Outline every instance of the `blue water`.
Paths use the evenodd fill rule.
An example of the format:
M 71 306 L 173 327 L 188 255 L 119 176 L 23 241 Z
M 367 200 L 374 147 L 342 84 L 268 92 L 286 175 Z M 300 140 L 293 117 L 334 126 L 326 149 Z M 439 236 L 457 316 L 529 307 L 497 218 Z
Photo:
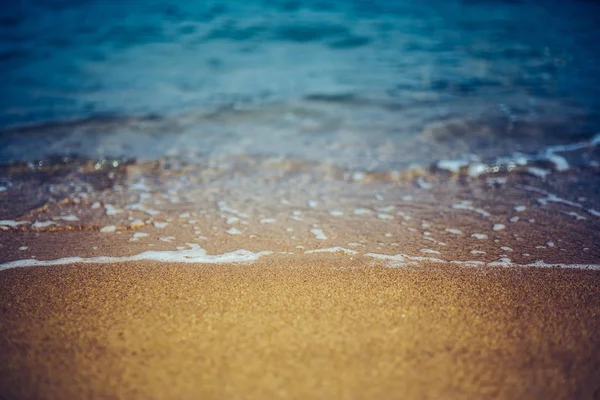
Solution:
M 368 166 L 400 160 L 407 163 L 431 153 L 433 159 L 467 152 L 486 153 L 491 146 L 501 152 L 534 148 L 538 142 L 571 141 L 600 131 L 600 4 L 593 1 L 491 1 L 476 0 L 386 1 L 202 1 L 22 0 L 3 3 L 0 13 L 0 73 L 2 80 L 0 111 L 0 161 L 33 158 L 60 152 L 154 158 L 184 151 L 211 154 L 259 153 L 323 157 L 328 154 L 342 163 Z M 35 141 L 26 132 L 41 133 Z M 480 132 L 470 138 L 471 129 Z M 416 148 L 425 149 L 414 157 Z M 384 148 L 393 148 L 389 156 Z

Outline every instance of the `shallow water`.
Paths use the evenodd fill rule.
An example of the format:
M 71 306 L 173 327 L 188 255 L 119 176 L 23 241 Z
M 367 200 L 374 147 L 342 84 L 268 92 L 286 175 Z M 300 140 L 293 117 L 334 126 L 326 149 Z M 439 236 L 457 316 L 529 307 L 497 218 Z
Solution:
M 456 262 L 466 265 L 598 267 L 600 220 L 599 170 L 600 166 L 600 54 L 599 6 L 595 2 L 514 1 L 294 2 L 140 2 L 23 1 L 0 11 L 0 69 L 5 83 L 0 108 L 0 264 L 21 259 L 22 265 L 51 265 L 64 257 L 83 257 L 90 262 L 145 259 L 220 260 L 221 255 L 245 249 L 240 258 L 264 252 L 308 255 L 330 253 L 369 257 L 396 266 L 422 262 Z

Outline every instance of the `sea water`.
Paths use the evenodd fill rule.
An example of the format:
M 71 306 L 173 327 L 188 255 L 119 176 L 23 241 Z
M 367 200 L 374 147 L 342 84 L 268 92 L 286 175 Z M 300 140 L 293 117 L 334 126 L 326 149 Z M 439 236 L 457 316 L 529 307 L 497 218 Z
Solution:
M 249 254 L 362 255 L 394 265 L 428 262 L 491 266 L 579 266 L 595 268 L 600 258 L 600 84 L 600 25 L 600 5 L 590 1 L 320 1 L 158 1 L 25 0 L 0 7 L 0 71 L 3 81 L 0 103 L 0 261 L 12 265 L 50 265 L 68 262 L 112 262 L 148 260 L 215 262 Z
M 160 1 L 29 0 L 7 3 L 0 11 L 0 71 L 3 81 L 0 103 L 0 161 L 40 159 L 53 155 L 75 154 L 96 157 L 125 157 L 155 159 L 164 156 L 197 157 L 248 154 L 295 156 L 315 160 L 332 158 L 335 163 L 361 168 L 402 167 L 418 161 L 473 155 L 480 157 L 500 156 L 512 151 L 538 151 L 543 145 L 578 141 L 600 131 L 600 52 L 599 4 L 588 1 L 382 1 Z

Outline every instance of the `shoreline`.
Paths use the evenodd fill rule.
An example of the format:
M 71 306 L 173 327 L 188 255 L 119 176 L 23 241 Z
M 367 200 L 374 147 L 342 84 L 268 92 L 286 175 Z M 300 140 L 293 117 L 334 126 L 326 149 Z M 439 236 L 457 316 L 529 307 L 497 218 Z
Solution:
M 340 257 L 319 255 L 308 258 L 270 257 L 249 265 L 191 265 L 142 261 L 132 263 L 20 268 L 0 271 L 1 337 L 0 394 L 9 398 L 75 398 L 90 397 L 145 398 L 475 398 L 591 398 L 600 379 L 600 341 L 595 334 L 600 328 L 600 271 L 553 269 L 466 268 L 422 262 L 419 268 L 385 268 L 367 265 L 360 259 L 340 261 Z

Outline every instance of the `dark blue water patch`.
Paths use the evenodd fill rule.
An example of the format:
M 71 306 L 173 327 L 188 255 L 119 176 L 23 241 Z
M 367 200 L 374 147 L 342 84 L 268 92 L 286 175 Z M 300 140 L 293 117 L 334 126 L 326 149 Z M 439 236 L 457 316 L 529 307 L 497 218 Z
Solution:
M 350 49 L 359 47 L 366 46 L 371 43 L 372 39 L 368 37 L 349 34 L 345 37 L 331 41 L 329 44 L 330 47 L 336 49 Z
M 323 41 L 330 38 L 346 38 L 350 35 L 350 31 L 348 27 L 342 25 L 330 23 L 296 23 L 287 25 L 279 26 L 275 28 L 273 37 L 276 39 L 288 42 L 297 42 L 301 43 L 315 41 Z
M 264 34 L 267 28 L 262 26 L 256 26 L 240 27 L 233 21 L 228 21 L 223 24 L 212 29 L 204 38 L 204 40 L 221 40 L 244 41 L 248 41 L 253 40 Z

